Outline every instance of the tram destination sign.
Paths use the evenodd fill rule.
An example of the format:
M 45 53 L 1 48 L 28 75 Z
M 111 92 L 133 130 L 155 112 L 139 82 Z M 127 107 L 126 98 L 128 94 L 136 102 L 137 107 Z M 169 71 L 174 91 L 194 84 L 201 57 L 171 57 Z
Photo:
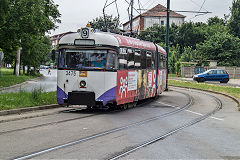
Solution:
M 91 46 L 95 45 L 95 41 L 94 40 L 84 39 L 75 39 L 74 44 L 75 45 L 89 46 Z

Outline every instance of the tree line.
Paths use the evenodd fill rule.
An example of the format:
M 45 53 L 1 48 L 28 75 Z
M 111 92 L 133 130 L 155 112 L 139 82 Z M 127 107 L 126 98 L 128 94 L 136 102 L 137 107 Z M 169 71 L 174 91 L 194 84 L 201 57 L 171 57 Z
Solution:
M 185 22 L 183 25 L 179 26 L 172 24 L 170 28 L 170 35 L 169 39 L 170 43 L 169 64 L 169 71 L 172 73 L 179 73 L 181 66 L 181 62 L 198 62 L 198 65 L 208 65 L 208 60 L 217 60 L 219 66 L 236 66 L 240 67 L 240 0 L 233 0 L 231 10 L 230 8 L 231 14 L 228 16 L 224 14 L 224 18 L 213 17 L 208 19 L 207 23 L 199 22 Z M 166 26 L 153 25 L 145 30 L 141 31 L 138 37 L 140 39 L 154 42 L 159 44 L 165 48 L 166 30 Z M 111 16 L 107 16 L 106 20 L 108 25 L 109 31 L 116 32 L 120 32 L 116 28 L 116 23 L 117 25 L 118 29 L 120 25 L 116 17 Z M 99 17 L 89 22 L 93 28 L 103 31 L 105 30 L 105 22 L 103 17 Z
M 49 37 L 44 34 L 57 27 L 56 24 L 61 22 L 59 18 L 60 14 L 58 10 L 58 5 L 54 4 L 53 0 L 0 0 L 0 48 L 5 54 L 4 62 L 11 64 L 16 64 L 16 54 L 20 47 L 22 48 L 21 53 L 21 65 L 30 67 L 37 67 L 44 61 L 51 50 L 51 46 Z
M 173 23 L 170 28 L 170 36 L 169 41 L 170 41 L 169 64 L 169 71 L 172 73 L 179 73 L 180 71 L 181 62 L 198 62 L 198 65 L 208 65 L 208 60 L 217 60 L 219 66 L 236 66 L 240 67 L 240 0 L 233 0 L 231 11 L 230 15 L 223 18 L 213 17 L 208 19 L 207 23 L 197 22 L 187 22 L 180 26 L 177 26 Z M 166 27 L 164 26 L 155 25 L 141 32 L 139 36 L 140 39 L 151 41 L 155 43 L 159 43 L 161 46 L 165 46 Z

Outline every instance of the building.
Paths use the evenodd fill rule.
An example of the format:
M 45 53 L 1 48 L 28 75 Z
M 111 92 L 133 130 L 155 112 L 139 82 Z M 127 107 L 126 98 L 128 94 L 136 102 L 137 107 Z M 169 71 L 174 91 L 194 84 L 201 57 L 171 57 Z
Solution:
M 64 33 L 58 34 L 50 37 L 50 39 L 53 49 L 56 49 L 57 45 L 58 45 L 59 41 L 64 35 L 69 34 L 74 32 L 66 32 Z
M 158 4 L 158 5 L 136 17 L 133 20 L 133 31 L 138 32 L 139 34 L 139 32 L 148 28 L 154 25 L 155 24 L 162 25 L 160 26 L 166 25 L 167 17 L 167 8 L 163 6 L 160 4 Z M 170 11 L 170 25 L 174 23 L 177 25 L 182 25 L 186 16 L 179 14 L 173 11 Z M 130 31 L 130 21 L 127 22 L 123 24 L 123 29 L 126 31 Z

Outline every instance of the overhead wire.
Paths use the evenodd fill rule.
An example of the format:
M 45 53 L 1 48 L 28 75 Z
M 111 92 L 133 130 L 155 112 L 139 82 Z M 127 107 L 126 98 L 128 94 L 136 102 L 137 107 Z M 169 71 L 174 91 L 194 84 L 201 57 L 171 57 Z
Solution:
M 115 22 L 114 29 L 117 29 L 117 27 L 119 23 L 120 16 L 118 7 L 117 2 L 117 0 L 113 0 L 112 2 L 108 3 L 108 0 L 106 0 L 103 10 L 104 20 L 105 25 L 105 29 L 106 31 L 108 26 L 107 21 L 105 11 L 106 8 L 115 3 L 117 14 L 117 21 Z
M 134 6 L 133 8 L 139 15 L 140 13 Z M 127 2 L 130 6 L 130 2 L 127 1 L 127 0 L 124 1 Z
M 155 2 L 155 0 L 153 0 L 153 2 L 146 8 L 150 8 L 152 5 L 153 7 L 153 5 Z
M 152 0 L 148 0 L 150 1 L 146 1 L 148 2 L 144 4 L 143 7 L 147 8 L 145 6 Z
M 200 7 L 202 6 L 198 4 L 192 0 L 189 0 L 197 6 Z M 207 10 L 203 7 L 202 7 L 204 10 L 208 12 L 208 10 Z
M 204 1 L 199 10 L 199 13 L 201 11 L 206 1 L 207 0 L 204 0 Z M 200 14 L 198 13 L 196 16 L 198 16 Z
M 118 7 L 117 2 L 117 0 L 115 0 L 115 2 L 117 13 L 118 14 L 117 21 L 115 27 L 116 30 L 117 26 L 120 22 L 120 16 Z
M 200 8 L 197 14 L 193 17 L 188 20 L 191 20 L 199 16 L 207 14 L 208 13 L 201 13 L 200 15 L 200 13 L 202 9 L 206 10 L 207 9 L 203 9 L 205 8 L 203 7 L 206 1 L 207 0 L 204 0 L 201 6 L 197 4 L 192 0 L 190 0 L 190 1 L 199 6 L 200 6 Z M 207 11 L 207 12 L 208 12 L 209 11 Z
M 138 4 L 140 13 L 141 15 L 141 9 L 140 4 L 140 0 L 138 0 Z
M 141 5 L 140 0 L 138 0 L 139 10 L 140 10 L 140 17 L 142 13 L 141 12 L 142 9 L 141 9 L 141 6 L 140 5 Z M 139 20 L 138 27 L 137 27 L 137 33 L 139 32 L 140 29 L 142 29 L 140 28 L 141 26 L 140 26 L 140 21 L 141 19 Z M 143 6 L 142 6 L 143 7 Z M 141 18 L 141 17 L 140 18 Z

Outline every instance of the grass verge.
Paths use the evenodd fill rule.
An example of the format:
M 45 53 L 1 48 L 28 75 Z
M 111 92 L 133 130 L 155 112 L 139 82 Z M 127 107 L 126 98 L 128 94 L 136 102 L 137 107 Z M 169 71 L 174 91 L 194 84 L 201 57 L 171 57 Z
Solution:
M 17 84 L 21 83 L 34 78 L 40 77 L 41 75 L 39 74 L 32 76 L 25 75 L 21 73 L 19 76 L 17 76 L 13 75 L 13 69 L 9 69 L 3 68 L 1 70 L 0 85 L 0 89 L 2 88 L 11 86 Z
M 229 95 L 235 98 L 240 102 L 240 88 L 228 87 L 222 86 L 211 84 L 203 83 L 189 82 L 185 81 L 171 80 L 169 78 L 168 83 L 170 85 L 184 87 L 186 87 L 198 89 L 213 91 L 218 92 Z M 238 106 L 239 108 L 240 110 L 240 106 Z
M 39 89 L 36 89 L 31 92 L 25 92 L 21 91 L 17 93 L 8 93 L 0 94 L 0 110 L 4 110 L 13 109 L 30 107 L 37 106 L 53 104 L 55 104 L 57 103 L 56 96 L 56 92 L 43 92 Z
M 173 78 L 177 77 L 181 77 L 175 74 L 168 74 L 168 77 L 175 77 Z

